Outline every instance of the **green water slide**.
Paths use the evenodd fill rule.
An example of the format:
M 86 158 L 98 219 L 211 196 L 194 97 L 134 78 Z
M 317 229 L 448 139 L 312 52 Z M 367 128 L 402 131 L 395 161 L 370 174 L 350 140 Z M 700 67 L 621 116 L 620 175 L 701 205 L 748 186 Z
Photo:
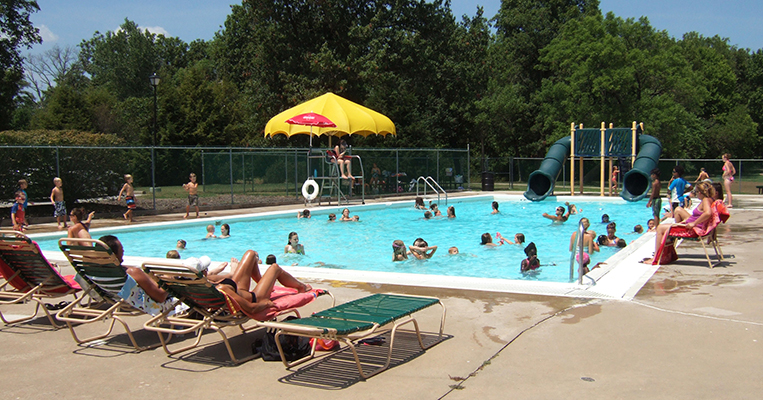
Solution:
M 626 173 L 623 178 L 623 187 L 621 193 L 621 197 L 628 201 L 639 201 L 649 194 L 649 190 L 651 186 L 651 181 L 650 174 L 651 170 L 657 167 L 662 150 L 662 146 L 659 140 L 652 136 L 644 134 L 638 135 L 638 152 L 631 170 Z
M 535 201 L 541 201 L 553 193 L 555 182 L 561 172 L 566 159 L 570 152 L 571 139 L 569 136 L 558 140 L 551 146 L 539 169 L 531 173 L 528 179 L 528 187 L 524 195 L 528 200 Z

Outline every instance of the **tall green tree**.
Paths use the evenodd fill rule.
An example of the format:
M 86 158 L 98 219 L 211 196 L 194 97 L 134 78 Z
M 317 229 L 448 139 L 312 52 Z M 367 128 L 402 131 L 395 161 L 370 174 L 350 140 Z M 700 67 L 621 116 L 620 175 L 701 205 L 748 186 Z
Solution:
M 0 4 L 0 130 L 10 128 L 11 120 L 16 104 L 14 99 L 19 92 L 23 78 L 23 71 L 22 58 L 19 52 L 22 48 L 31 48 L 35 44 L 42 42 L 38 29 L 34 27 L 30 19 L 31 14 L 40 10 L 36 0 L 3 0 Z
M 535 97 L 545 80 L 553 76 L 553 72 L 539 67 L 541 51 L 555 39 L 566 23 L 588 16 L 600 15 L 598 0 L 504 0 L 495 18 L 496 42 L 491 48 L 489 61 L 491 73 L 489 95 L 479 103 L 484 123 L 491 128 L 490 140 L 499 155 L 508 156 L 542 156 L 550 143 L 551 130 L 535 119 L 544 105 Z

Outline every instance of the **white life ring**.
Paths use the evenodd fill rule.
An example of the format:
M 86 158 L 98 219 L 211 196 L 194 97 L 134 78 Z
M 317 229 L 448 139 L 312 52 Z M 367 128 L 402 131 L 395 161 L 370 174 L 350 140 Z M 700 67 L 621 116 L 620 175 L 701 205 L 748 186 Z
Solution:
M 304 183 L 302 187 L 302 195 L 306 200 L 311 201 L 318 197 L 319 187 L 316 181 L 312 179 L 307 179 Z M 312 192 L 310 192 L 309 188 L 312 188 Z

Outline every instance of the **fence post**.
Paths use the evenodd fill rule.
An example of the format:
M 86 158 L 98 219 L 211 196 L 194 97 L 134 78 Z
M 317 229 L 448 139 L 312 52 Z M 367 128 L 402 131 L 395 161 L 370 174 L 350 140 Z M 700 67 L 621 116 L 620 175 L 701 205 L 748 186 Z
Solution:
M 59 177 L 61 176 L 60 171 L 60 161 L 59 148 L 60 147 L 56 146 L 56 176 Z
M 202 176 L 202 191 L 205 192 L 205 166 L 204 159 L 205 153 L 204 155 L 204 150 L 201 150 L 201 154 L 202 170 L 201 172 Z
M 471 183 L 470 164 L 470 144 L 467 144 L 467 175 L 466 173 L 467 181 L 467 186 L 468 190 L 471 190 Z
M 298 183 L 297 179 L 298 169 L 298 151 L 296 148 L 294 151 L 294 179 L 295 189 L 296 189 Z M 288 153 L 286 153 L 284 158 L 285 166 L 285 171 L 286 175 L 284 180 L 285 184 L 286 195 L 288 196 L 288 182 L 287 163 L 287 159 Z M 295 191 L 295 200 L 298 196 Z
M 233 185 L 233 170 L 232 147 L 229 147 L 229 170 L 230 188 L 231 200 L 231 204 L 234 204 Z
M 436 149 L 436 182 L 440 183 L 439 182 L 440 180 L 439 173 L 440 169 L 440 165 L 439 160 L 440 162 L 439 155 L 439 149 Z
M 513 163 L 514 161 L 514 157 L 510 155 L 509 162 L 509 178 L 510 190 L 514 190 L 514 185 L 513 187 L 514 180 L 513 171 L 514 167 Z
M 241 153 L 242 165 L 242 186 L 243 192 L 245 195 L 246 191 L 246 184 L 245 165 L 245 157 L 243 152 Z
M 398 189 L 399 171 L 399 150 L 395 149 L 396 167 L 395 183 L 394 188 L 394 193 L 398 193 Z
M 153 145 L 151 148 L 151 167 L 152 189 L 152 193 L 153 209 L 155 212 L 156 208 L 156 197 L 155 174 L 155 148 Z

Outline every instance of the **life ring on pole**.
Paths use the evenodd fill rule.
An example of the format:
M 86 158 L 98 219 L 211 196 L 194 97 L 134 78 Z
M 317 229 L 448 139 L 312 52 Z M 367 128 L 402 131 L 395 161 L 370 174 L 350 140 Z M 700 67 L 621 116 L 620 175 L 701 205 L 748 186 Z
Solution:
M 308 201 L 313 201 L 318 195 L 319 187 L 316 181 L 312 179 L 307 179 L 304 183 L 302 187 L 302 194 L 304 198 Z M 312 189 L 312 191 L 309 190 Z

